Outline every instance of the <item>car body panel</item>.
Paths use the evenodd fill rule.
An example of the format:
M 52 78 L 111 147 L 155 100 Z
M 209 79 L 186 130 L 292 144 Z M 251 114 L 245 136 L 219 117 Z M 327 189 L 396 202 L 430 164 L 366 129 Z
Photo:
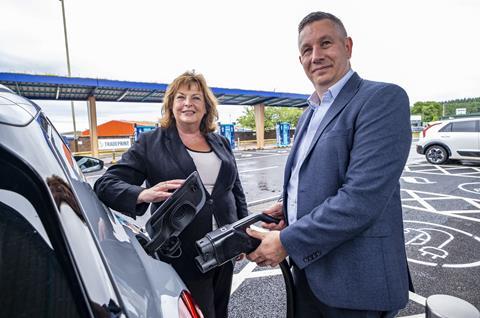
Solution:
M 86 292 L 91 302 L 107 306 L 111 301 L 123 308 L 123 312 L 129 317 L 178 317 L 178 303 L 181 292 L 187 289 L 173 268 L 169 265 L 147 255 L 135 237 L 135 233 L 128 227 L 122 225 L 111 211 L 100 202 L 75 162 L 71 153 L 56 130 L 37 105 L 0 88 L 0 96 L 5 100 L 29 103 L 29 107 L 22 105 L 0 105 L 0 118 L 9 118 L 0 123 L 0 151 L 11 155 L 27 166 L 38 179 L 46 193 L 51 193 L 46 199 L 57 208 L 53 211 L 71 254 Z M 28 121 L 26 113 L 33 118 Z M 22 120 L 16 120 L 19 115 Z

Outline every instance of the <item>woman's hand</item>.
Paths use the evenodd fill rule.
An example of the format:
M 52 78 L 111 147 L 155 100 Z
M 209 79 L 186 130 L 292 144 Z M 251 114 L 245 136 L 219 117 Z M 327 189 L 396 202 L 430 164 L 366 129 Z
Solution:
M 264 228 L 271 230 L 281 230 L 286 227 L 285 221 L 284 220 L 283 207 L 283 203 L 281 202 L 277 202 L 269 208 L 262 212 L 266 214 L 276 218 L 281 219 L 281 220 L 278 224 L 272 223 L 266 223 L 262 222 L 261 226 Z
M 177 189 L 186 181 L 182 179 L 176 179 L 174 180 L 170 180 L 161 182 L 149 188 L 142 191 L 139 195 L 137 199 L 137 204 L 144 203 L 160 202 L 165 200 L 173 194 L 168 191 Z

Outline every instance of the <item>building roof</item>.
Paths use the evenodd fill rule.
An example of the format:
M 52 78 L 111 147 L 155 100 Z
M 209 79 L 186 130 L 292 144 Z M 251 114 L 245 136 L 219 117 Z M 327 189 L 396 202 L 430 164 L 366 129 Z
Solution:
M 30 99 L 43 100 L 87 100 L 89 96 L 94 96 L 97 101 L 108 102 L 150 102 L 161 103 L 168 85 L 159 83 L 136 82 L 89 78 L 55 76 L 0 72 L 0 82 L 20 95 Z M 221 105 L 252 105 L 263 104 L 267 106 L 296 107 L 306 107 L 309 95 L 290 93 L 225 88 L 210 87 Z
M 141 121 L 141 122 L 117 120 L 113 120 L 106 122 L 97 126 L 97 135 L 100 137 L 117 137 L 134 136 L 134 125 L 136 124 L 140 126 L 155 126 L 157 122 L 147 122 Z M 82 131 L 81 136 L 90 136 L 90 130 L 89 129 Z

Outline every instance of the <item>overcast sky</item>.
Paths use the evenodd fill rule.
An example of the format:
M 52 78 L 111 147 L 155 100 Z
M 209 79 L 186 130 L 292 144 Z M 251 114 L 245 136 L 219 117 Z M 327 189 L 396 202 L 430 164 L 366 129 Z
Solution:
M 210 86 L 309 94 L 314 90 L 298 62 L 297 35 L 297 24 L 308 12 L 320 10 L 330 12 L 341 18 L 353 42 L 352 68 L 363 78 L 396 83 L 405 88 L 412 102 L 431 100 L 437 101 L 480 96 L 480 1 L 476 0 L 377 0 L 270 1 L 264 0 L 221 1 L 95 0 L 65 0 L 66 13 L 72 76 L 168 83 L 185 70 L 193 69 L 204 74 Z M 59 0 L 0 0 L 0 71 L 63 75 L 67 74 L 61 5 Z M 160 116 L 160 104 L 97 103 L 98 124 L 112 119 L 155 120 Z M 70 103 L 38 101 L 60 131 L 72 131 Z M 221 122 L 234 121 L 244 108 L 237 106 L 223 106 L 220 110 Z M 75 102 L 78 130 L 87 128 L 86 102 Z

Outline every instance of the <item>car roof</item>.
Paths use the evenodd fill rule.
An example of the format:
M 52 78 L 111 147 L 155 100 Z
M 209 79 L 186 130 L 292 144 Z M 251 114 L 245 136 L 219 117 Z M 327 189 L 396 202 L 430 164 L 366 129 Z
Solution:
M 24 126 L 29 124 L 35 117 L 40 110 L 40 107 L 34 103 L 16 94 L 11 90 L 3 85 L 0 84 L 0 124 L 4 124 L 16 126 Z
M 441 122 L 458 122 L 463 121 L 476 120 L 480 120 L 480 117 L 478 116 L 474 117 L 467 117 L 461 118 L 447 119 Z

